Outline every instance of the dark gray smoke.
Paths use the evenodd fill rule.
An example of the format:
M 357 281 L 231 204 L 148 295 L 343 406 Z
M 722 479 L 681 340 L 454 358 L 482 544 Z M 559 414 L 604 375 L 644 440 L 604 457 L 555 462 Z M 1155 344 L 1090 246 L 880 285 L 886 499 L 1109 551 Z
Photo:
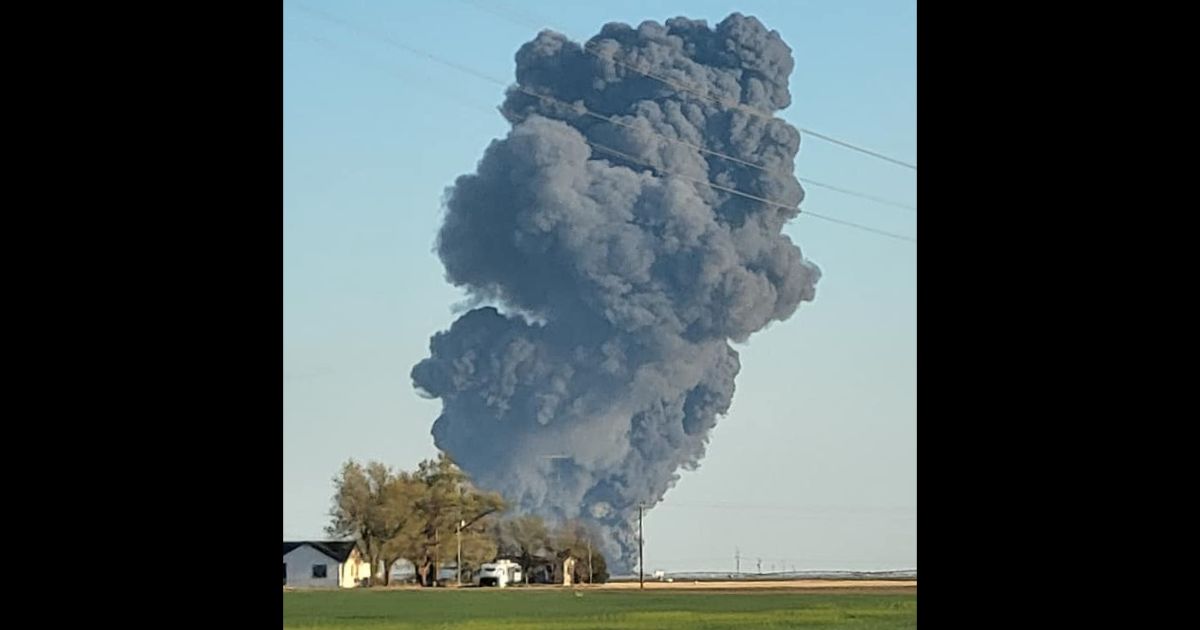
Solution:
M 684 18 L 640 25 L 608 24 L 588 43 L 595 56 L 555 32 L 544 31 L 516 53 L 518 86 L 575 105 L 570 107 L 511 88 L 501 109 L 513 126 L 507 138 L 491 142 L 474 174 L 459 177 L 449 192 L 437 249 L 451 283 L 467 289 L 478 302 L 499 305 L 472 309 L 431 340 L 431 355 L 411 370 L 415 386 L 444 404 L 432 430 L 435 441 L 483 486 L 498 491 L 522 509 L 555 519 L 582 518 L 600 527 L 613 568 L 624 571 L 635 564 L 637 504 L 655 505 L 678 478 L 678 469 L 696 469 L 717 418 L 729 410 L 740 364 L 730 340 L 741 342 L 773 321 L 788 319 L 802 301 L 812 301 L 820 271 L 781 230 L 798 212 L 733 195 L 684 178 L 700 179 L 796 207 L 804 194 L 791 172 L 801 138 L 795 128 L 777 118 L 748 114 L 746 108 L 772 113 L 789 105 L 788 77 L 794 65 L 788 45 L 754 18 L 733 14 L 714 27 Z M 768 173 L 657 136 L 667 136 L 766 167 Z M 720 100 L 724 106 L 642 75 L 628 65 Z M 589 142 L 615 149 L 654 168 L 592 148 Z M 587 116 L 579 106 L 628 124 L 618 125 Z

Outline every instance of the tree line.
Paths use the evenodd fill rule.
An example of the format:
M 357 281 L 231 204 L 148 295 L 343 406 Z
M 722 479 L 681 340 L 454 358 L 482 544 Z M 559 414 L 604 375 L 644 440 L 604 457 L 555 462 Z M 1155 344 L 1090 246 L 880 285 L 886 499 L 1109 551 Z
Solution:
M 404 559 L 416 568 L 418 582 L 427 586 L 435 583 L 443 563 L 456 561 L 461 543 L 463 581 L 470 580 L 481 564 L 505 557 L 518 563 L 527 579 L 537 568 L 551 572 L 550 577 L 561 581 L 562 560 L 570 555 L 576 559 L 573 581 L 601 583 L 608 579 L 606 563 L 592 531 L 580 521 L 551 524 L 534 515 L 510 514 L 506 503 L 497 493 L 481 491 L 472 484 L 468 476 L 444 453 L 433 459 L 420 462 L 415 471 L 394 470 L 383 463 L 347 461 L 333 480 L 335 489 L 327 534 L 337 538 L 355 541 L 359 551 L 372 568 L 371 585 L 390 585 L 392 566 Z

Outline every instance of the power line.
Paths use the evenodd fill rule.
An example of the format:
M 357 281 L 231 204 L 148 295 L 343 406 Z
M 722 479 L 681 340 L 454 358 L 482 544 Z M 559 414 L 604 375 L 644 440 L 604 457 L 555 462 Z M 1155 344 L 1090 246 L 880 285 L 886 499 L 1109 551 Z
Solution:
M 723 153 L 716 151 L 652 130 L 642 129 L 611 116 L 596 113 L 583 105 L 570 103 L 552 96 L 542 94 L 529 89 L 516 83 L 513 89 L 534 97 L 552 101 L 571 109 L 583 109 L 583 114 L 616 125 L 642 132 L 648 132 L 653 135 L 684 146 L 765 172 L 769 174 L 791 177 L 792 173 L 772 169 Z M 816 186 L 821 187 L 845 194 L 866 199 L 879 203 L 914 211 L 918 210 L 912 206 L 819 182 L 806 177 L 794 176 L 801 181 Z
M 887 514 L 911 514 L 917 511 L 916 507 L 833 507 L 766 504 L 725 503 L 721 502 L 707 503 L 693 503 L 666 500 L 654 506 L 656 510 L 663 508 L 727 510 L 749 511 L 754 510 L 800 512 L 808 512 L 814 516 L 825 515 L 833 516 L 838 515 Z
M 891 508 L 833 508 L 814 506 L 808 507 L 770 504 L 710 503 L 683 503 L 667 500 L 655 505 L 654 509 L 708 510 L 746 512 L 759 511 L 788 513 L 787 518 L 793 521 L 803 520 L 808 521 L 846 520 L 858 522 L 865 521 L 917 521 L 916 508 L 895 507 Z
M 635 157 L 597 143 L 585 140 L 587 144 L 602 151 L 613 154 L 656 171 L 690 181 L 710 186 L 712 188 L 740 196 L 766 204 L 784 208 L 798 210 L 801 216 L 809 216 L 900 240 L 916 243 L 917 239 L 906 236 L 874 228 L 853 222 L 822 215 L 808 210 L 801 210 L 795 206 L 775 201 L 746 193 L 705 180 L 690 177 L 652 165 Z
M 646 167 L 658 172 L 696 183 L 709 186 L 717 190 L 736 195 L 766 204 L 784 208 L 797 210 L 800 214 L 809 216 L 830 222 L 892 238 L 917 243 L 915 238 L 894 233 L 849 221 L 827 216 L 806 210 L 801 210 L 793 205 L 775 201 L 727 187 L 705 180 L 694 178 L 655 166 L 635 157 L 601 144 L 590 141 L 585 138 L 584 142 L 595 149 L 618 156 L 626 160 Z M 425 55 L 435 60 L 440 61 L 435 57 L 426 53 Z
M 770 205 L 798 211 L 802 215 L 810 216 L 830 222 L 900 240 L 916 243 L 914 238 L 875 228 L 850 221 L 839 219 L 800 209 L 795 205 L 779 202 L 744 192 L 708 181 L 690 177 L 656 166 L 607 146 L 585 139 L 585 143 L 594 148 L 659 172 L 704 185 L 729 193 Z M 487 75 L 462 65 L 442 59 L 435 55 L 399 42 L 388 36 L 377 36 L 387 42 L 402 49 L 493 83 L 503 85 L 507 84 Z M 301 9 L 355 31 L 366 32 L 362 28 L 322 11 L 309 8 L 303 5 L 296 5 Z M 518 86 L 520 90 L 537 97 L 558 100 L 551 97 L 530 92 Z M 325 45 L 330 46 L 326 40 Z
M 307 34 L 302 37 L 291 37 L 291 41 L 303 43 L 316 44 L 330 51 L 345 54 L 348 63 L 353 63 L 363 67 L 370 67 L 381 72 L 388 73 L 405 80 L 411 81 L 414 77 L 398 72 L 394 64 L 373 60 L 369 63 L 365 63 L 367 56 L 346 46 L 316 35 Z M 440 85 L 439 90 L 456 98 L 456 104 L 492 112 L 497 111 L 494 106 L 469 96 L 457 93 L 446 87 Z
M 708 95 L 668 79 L 656 75 L 618 60 L 614 57 L 605 57 L 588 47 L 596 45 L 588 43 L 581 48 L 600 59 L 607 60 L 676 89 L 692 94 L 697 97 L 711 102 L 725 108 L 737 110 L 750 115 L 768 120 L 774 119 L 774 115 L 743 104 L 739 102 L 726 102 L 714 96 Z M 802 126 L 796 125 L 797 129 L 812 136 L 843 147 L 905 167 L 916 170 L 916 165 L 893 158 L 883 154 Z
M 327 12 L 309 7 L 303 4 L 295 3 L 296 7 L 303 11 L 356 32 L 374 37 L 384 42 L 416 55 L 421 56 L 463 72 L 494 83 L 499 81 L 495 78 L 454 62 L 443 59 L 426 51 L 413 47 L 396 40 L 386 33 L 381 31 L 373 31 L 347 21 Z M 501 81 L 502 86 L 506 84 Z
M 582 114 L 616 125 L 642 132 L 646 132 L 672 142 L 771 174 L 792 177 L 793 173 L 772 169 L 720 152 L 716 151 L 652 130 L 642 129 L 611 116 L 597 113 L 580 103 L 570 103 L 549 95 L 539 93 L 519 84 L 510 84 L 516 90 L 530 96 L 555 103 L 571 110 L 582 110 Z M 508 82 L 480 72 L 474 69 L 439 57 L 433 54 L 397 41 L 385 33 L 373 32 L 339 18 L 326 12 L 298 4 L 299 9 L 313 14 L 321 18 L 362 34 L 374 37 L 406 51 L 505 88 L 511 86 Z M 799 181 L 844 194 L 916 212 L 917 208 L 907 204 L 859 192 L 800 176 L 795 176 Z
M 770 120 L 774 118 L 774 114 L 736 102 L 727 102 L 671 80 L 618 60 L 614 57 L 606 57 L 590 48 L 596 44 L 590 42 L 580 45 L 581 49 L 599 59 L 609 61 L 673 88 L 688 93 L 726 108 L 735 109 L 754 116 Z M 812 136 L 843 147 L 898 165 L 915 170 L 917 165 L 897 159 L 864 147 L 808 128 L 797 126 L 799 130 Z M 545 28 L 543 20 L 541 25 L 523 21 L 515 21 L 506 16 L 503 12 L 470 0 L 460 0 L 465 3 L 516 23 L 523 23 L 538 29 Z

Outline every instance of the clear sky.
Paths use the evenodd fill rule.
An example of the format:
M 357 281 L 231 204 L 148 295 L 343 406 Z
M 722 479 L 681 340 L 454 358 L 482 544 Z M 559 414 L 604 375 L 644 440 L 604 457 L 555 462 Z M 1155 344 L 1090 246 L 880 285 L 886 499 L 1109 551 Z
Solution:
M 487 1 L 511 21 L 460 0 L 428 2 L 288 0 L 284 9 L 284 405 L 283 534 L 286 539 L 323 538 L 335 471 L 345 459 L 378 460 L 407 469 L 436 452 L 429 430 L 441 401 L 420 399 L 412 388 L 408 371 L 427 354 L 429 336 L 451 324 L 464 294 L 445 283 L 440 262 L 432 250 L 445 188 L 460 174 L 472 172 L 486 145 L 509 129 L 495 109 L 503 99 L 503 88 L 300 11 L 298 5 L 316 8 L 484 74 L 512 81 L 515 51 L 544 25 L 582 42 L 610 20 L 631 23 L 682 16 L 716 23 L 734 11 L 757 17 L 793 49 L 792 106 L 780 115 L 793 124 L 856 143 L 916 164 L 916 6 L 913 0 Z M 742 366 L 731 411 L 715 427 L 707 455 L 645 518 L 646 570 L 732 570 L 737 548 L 746 572 L 761 558 L 763 569 L 868 570 L 916 568 L 916 245 L 800 215 L 786 231 L 823 273 L 815 300 L 738 347 Z M 803 135 L 796 171 L 801 176 L 916 206 L 916 172 Z M 916 213 L 805 185 L 807 210 L 916 237 Z

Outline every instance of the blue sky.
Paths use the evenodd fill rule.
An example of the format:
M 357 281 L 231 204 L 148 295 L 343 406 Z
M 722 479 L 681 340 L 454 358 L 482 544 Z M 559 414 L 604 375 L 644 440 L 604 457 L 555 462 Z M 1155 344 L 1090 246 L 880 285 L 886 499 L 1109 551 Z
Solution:
M 436 453 L 429 430 L 441 403 L 416 396 L 407 373 L 426 354 L 429 335 L 448 326 L 464 295 L 444 282 L 442 266 L 432 251 L 445 189 L 458 175 L 472 171 L 487 144 L 509 130 L 497 111 L 504 89 L 295 8 L 302 3 L 487 75 L 511 82 L 514 52 L 543 25 L 583 41 L 608 21 L 638 22 L 681 15 L 715 24 L 733 11 L 756 16 L 790 45 L 797 64 L 790 83 L 794 104 L 780 115 L 790 122 L 916 163 L 916 5 L 908 1 L 726 1 L 489 2 L 504 18 L 461 0 L 436 3 L 289 1 L 284 6 L 284 537 L 321 538 L 336 470 L 347 458 L 376 459 L 404 468 Z M 645 520 L 647 570 L 732 570 L 735 549 L 741 549 L 743 571 L 762 558 L 763 569 L 899 569 L 916 567 L 916 245 L 800 215 L 786 231 L 823 272 L 815 301 L 739 346 L 742 367 L 731 412 L 719 421 L 701 468 L 683 477 Z M 915 172 L 803 135 L 796 171 L 801 176 L 916 206 Z M 916 237 L 915 213 L 806 185 L 805 210 Z

